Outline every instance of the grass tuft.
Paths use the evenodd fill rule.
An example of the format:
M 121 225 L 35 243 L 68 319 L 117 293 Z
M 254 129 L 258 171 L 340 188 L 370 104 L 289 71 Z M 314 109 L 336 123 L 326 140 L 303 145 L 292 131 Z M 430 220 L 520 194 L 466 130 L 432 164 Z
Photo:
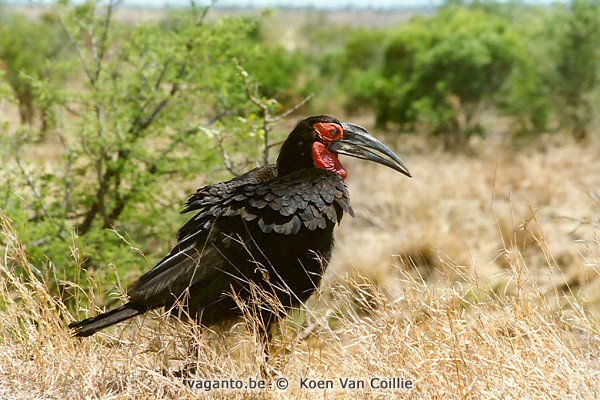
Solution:
M 598 202 L 592 193 L 600 187 L 598 159 L 575 145 L 565 144 L 542 153 L 522 151 L 508 156 L 493 154 L 483 143 L 476 156 L 452 156 L 442 153 L 427 156 L 407 155 L 416 177 L 408 183 L 382 168 L 349 163 L 348 171 L 360 171 L 348 178 L 357 218 L 347 218 L 337 232 L 337 249 L 320 293 L 309 301 L 307 309 L 296 311 L 278 325 L 273 339 L 268 369 L 272 386 L 280 376 L 290 380 L 288 390 L 206 392 L 186 387 L 182 379 L 163 375 L 164 370 L 174 371 L 190 364 L 198 366 L 193 378 L 219 379 L 259 377 L 263 355 L 252 311 L 227 331 L 202 331 L 156 311 L 84 339 L 72 338 L 66 326 L 75 318 L 49 290 L 43 277 L 30 266 L 28 255 L 6 215 L 0 213 L 1 235 L 4 250 L 0 265 L 0 397 L 12 399 L 117 398 L 349 398 L 598 398 L 600 394 L 600 231 L 597 222 Z M 342 390 L 338 379 L 348 377 L 363 379 L 397 377 L 414 382 L 414 389 Z M 63 282 L 69 291 L 98 305 L 93 280 L 83 288 L 76 282 Z M 333 379 L 336 388 L 325 391 L 302 389 L 300 378 Z M 99 310 L 78 310 L 80 314 L 93 315 Z M 190 345 L 198 349 L 198 355 L 189 351 Z M 380 182 L 391 183 L 382 190 Z M 74 260 L 79 251 L 73 246 Z

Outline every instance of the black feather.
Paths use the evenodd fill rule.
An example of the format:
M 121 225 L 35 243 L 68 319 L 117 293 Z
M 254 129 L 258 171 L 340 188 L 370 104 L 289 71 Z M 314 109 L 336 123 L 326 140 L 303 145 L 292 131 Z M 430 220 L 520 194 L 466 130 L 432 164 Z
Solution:
M 299 123 L 283 145 L 277 164 L 258 168 L 231 180 L 200 188 L 186 200 L 182 213 L 196 211 L 177 233 L 178 242 L 167 256 L 152 269 L 140 277 L 128 292 L 129 303 L 106 313 L 71 324 L 76 336 L 88 336 L 101 329 L 154 308 L 164 307 L 194 318 L 203 325 L 209 326 L 228 322 L 242 313 L 236 300 L 253 301 L 251 283 L 279 299 L 286 309 L 305 301 L 318 286 L 333 247 L 333 226 L 340 221 L 344 212 L 352 213 L 347 190 L 340 176 L 334 172 L 313 167 L 312 146 L 315 139 L 313 124 L 317 122 L 341 123 L 330 117 L 319 116 L 307 119 Z M 256 308 L 267 325 L 282 314 L 281 310 L 270 309 L 267 304 Z

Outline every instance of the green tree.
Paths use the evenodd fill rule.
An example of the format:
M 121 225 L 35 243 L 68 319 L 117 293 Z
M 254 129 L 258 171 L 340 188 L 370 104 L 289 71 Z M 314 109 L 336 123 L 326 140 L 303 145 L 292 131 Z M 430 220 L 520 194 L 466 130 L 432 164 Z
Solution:
M 0 19 L 0 65 L 4 64 L 5 78 L 12 88 L 18 102 L 20 119 L 23 124 L 33 125 L 37 109 L 42 122 L 42 130 L 47 130 L 48 121 L 48 102 L 41 98 L 36 89 L 37 82 L 41 80 L 47 81 L 53 79 L 61 81 L 65 75 L 58 72 L 54 64 L 60 62 L 60 58 L 64 52 L 64 37 L 61 33 L 56 21 L 50 14 L 46 14 L 39 20 L 33 20 L 18 14 L 4 14 Z
M 496 102 L 496 94 L 505 83 L 516 65 L 518 40 L 504 20 L 489 15 L 482 11 L 450 7 L 440 11 L 434 18 L 416 18 L 399 27 L 386 49 L 382 74 L 384 78 L 379 91 L 377 118 L 379 124 L 394 122 L 410 129 L 420 123 L 430 128 L 434 134 L 442 136 L 447 146 L 456 146 L 464 144 L 467 138 L 474 133 L 481 132 L 476 118 L 482 110 Z
M 350 113 L 363 109 L 374 110 L 374 100 L 378 95 L 377 91 L 380 85 L 381 77 L 381 71 L 384 55 L 384 44 L 387 38 L 387 32 L 380 30 L 357 29 L 349 34 L 349 38 L 343 48 L 343 55 L 338 59 L 337 63 L 340 70 L 340 90 L 346 95 L 345 110 Z
M 600 8 L 597 0 L 573 0 L 570 4 L 568 13 L 561 15 L 564 28 L 564 32 L 558 36 L 556 54 L 556 72 L 553 83 L 557 113 L 564 125 L 570 128 L 573 136 L 579 140 L 585 139 L 589 134 L 589 128 L 593 118 L 593 98 L 594 92 L 597 87 L 600 70 Z
M 556 41 L 556 35 L 548 28 L 555 25 L 557 12 L 563 11 L 556 6 L 533 6 L 522 3 L 512 4 L 497 3 L 492 11 L 499 10 L 510 23 L 511 27 L 520 39 L 520 45 L 515 50 L 518 55 L 516 65 L 499 95 L 499 106 L 502 113 L 512 118 L 515 136 L 530 136 L 546 132 L 552 121 L 552 100 L 553 86 L 550 78 L 555 69 L 555 60 L 553 53 Z
M 150 22 L 131 27 L 113 21 L 115 2 L 104 5 L 91 1 L 80 5 L 58 4 L 54 12 L 64 34 L 66 44 L 76 56 L 77 64 L 69 66 L 72 79 L 66 86 L 58 86 L 40 77 L 36 87 L 41 96 L 55 99 L 51 110 L 56 120 L 51 139 L 59 143 L 61 159 L 47 168 L 29 157 L 40 150 L 31 141 L 27 130 L 17 129 L 14 135 L 2 138 L 6 145 L 0 146 L 3 158 L 11 160 L 0 179 L 3 187 L 2 206 L 21 229 L 33 264 L 61 290 L 63 280 L 85 283 L 85 274 L 92 274 L 102 281 L 110 280 L 114 271 L 109 264 L 117 265 L 120 276 L 135 272 L 131 265 L 143 266 L 117 232 L 126 232 L 144 244 L 144 249 L 163 254 L 171 244 L 172 234 L 182 221 L 177 216 L 182 196 L 196 188 L 185 184 L 185 180 L 210 168 L 221 166 L 226 144 L 222 132 L 227 132 L 232 142 L 254 158 L 261 152 L 269 159 L 268 145 L 260 146 L 266 134 L 261 118 L 254 117 L 256 106 L 249 98 L 253 90 L 242 76 L 235 60 L 242 64 L 261 53 L 255 35 L 257 20 L 244 18 L 228 18 L 209 21 L 205 18 L 207 10 L 196 8 L 173 15 L 162 24 Z M 74 259 L 69 253 L 74 241 L 80 250 Z

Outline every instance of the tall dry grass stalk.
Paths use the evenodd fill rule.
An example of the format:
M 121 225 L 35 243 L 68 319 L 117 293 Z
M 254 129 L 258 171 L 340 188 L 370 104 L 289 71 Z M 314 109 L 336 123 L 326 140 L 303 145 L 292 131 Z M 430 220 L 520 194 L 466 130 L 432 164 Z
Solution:
M 534 151 L 508 152 L 498 150 L 484 142 L 475 157 L 426 152 L 418 143 L 407 158 L 416 177 L 406 184 L 384 169 L 361 164 L 349 165 L 349 183 L 357 218 L 345 220 L 337 232 L 338 246 L 320 293 L 309 301 L 308 309 L 294 312 L 277 326 L 267 367 L 269 387 L 282 377 L 289 379 L 289 389 L 203 391 L 188 388 L 182 380 L 163 373 L 196 364 L 195 379 L 259 379 L 263 356 L 252 312 L 226 332 L 202 330 L 154 312 L 86 339 L 72 339 L 66 325 L 74 318 L 59 299 L 51 295 L 43 278 L 30 266 L 28 257 L 8 218 L 0 213 L 1 241 L 5 247 L 0 266 L 0 399 L 126 398 L 416 398 L 591 399 L 600 397 L 600 224 L 596 218 L 600 210 L 600 162 L 593 147 L 586 149 L 570 144 Z M 412 380 L 414 389 L 369 389 L 370 379 L 379 377 Z M 331 380 L 335 388 L 309 390 L 299 386 L 302 378 Z M 339 378 L 365 379 L 366 389 L 342 389 Z M 78 291 L 96 304 L 94 291 Z M 77 290 L 77 283 L 63 282 Z M 26 273 L 16 274 L 17 265 Z
M 505 287 L 481 287 L 479 278 L 446 261 L 440 261 L 442 267 L 461 276 L 460 282 L 448 279 L 444 284 L 432 285 L 414 274 L 409 266 L 400 264 L 394 267 L 401 291 L 393 295 L 358 274 L 343 285 L 333 285 L 318 300 L 308 318 L 312 323 L 311 332 L 306 333 L 290 319 L 281 324 L 271 347 L 271 386 L 279 376 L 287 378 L 290 384 L 288 390 L 269 389 L 254 391 L 219 390 L 212 392 L 186 388 L 181 379 L 163 375 L 162 371 L 188 363 L 197 363 L 196 378 L 260 378 L 258 368 L 263 361 L 253 324 L 241 323 L 224 335 L 217 332 L 202 332 L 190 325 L 166 320 L 158 313 L 84 340 L 70 338 L 66 324 L 72 318 L 59 301 L 50 295 L 44 283 L 29 269 L 26 275 L 16 276 L 13 265 L 28 266 L 27 256 L 6 217 L 2 216 L 2 232 L 7 244 L 1 268 L 2 280 L 0 289 L 3 311 L 0 315 L 0 397 L 5 398 L 198 398 L 374 398 L 597 398 L 600 393 L 600 322 L 573 297 L 566 297 L 557 291 L 550 293 L 540 288 L 521 257 L 511 258 Z M 368 388 L 370 379 L 398 377 L 414 382 L 414 389 L 377 390 Z M 332 380 L 335 388 L 326 390 L 300 388 L 302 378 Z M 367 389 L 342 389 L 338 379 L 345 377 L 365 379 Z M 599 265 L 596 243 L 591 243 L 587 261 Z M 185 350 L 190 341 L 198 345 L 198 357 Z M 549 300 L 562 307 L 551 307 Z

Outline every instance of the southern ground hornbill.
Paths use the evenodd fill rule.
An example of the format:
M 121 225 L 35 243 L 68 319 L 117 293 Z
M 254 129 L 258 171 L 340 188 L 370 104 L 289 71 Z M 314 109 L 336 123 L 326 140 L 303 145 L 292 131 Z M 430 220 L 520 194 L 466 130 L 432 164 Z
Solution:
M 257 168 L 231 180 L 203 187 L 189 197 L 183 212 L 197 212 L 177 233 L 178 243 L 166 257 L 141 277 L 128 291 L 129 301 L 122 306 L 94 317 L 70 324 L 75 336 L 89 336 L 106 327 L 160 307 L 189 316 L 204 326 L 220 325 L 242 314 L 239 301 L 250 302 L 260 292 L 277 300 L 278 309 L 267 304 L 254 308 L 267 337 L 274 319 L 283 315 L 285 310 L 305 302 L 319 285 L 333 248 L 333 229 L 345 213 L 353 214 L 344 180 L 348 174 L 338 159 L 340 154 L 378 162 L 410 177 L 408 169 L 396 154 L 358 125 L 343 122 L 328 116 L 313 116 L 299 122 L 282 145 L 276 164 Z

